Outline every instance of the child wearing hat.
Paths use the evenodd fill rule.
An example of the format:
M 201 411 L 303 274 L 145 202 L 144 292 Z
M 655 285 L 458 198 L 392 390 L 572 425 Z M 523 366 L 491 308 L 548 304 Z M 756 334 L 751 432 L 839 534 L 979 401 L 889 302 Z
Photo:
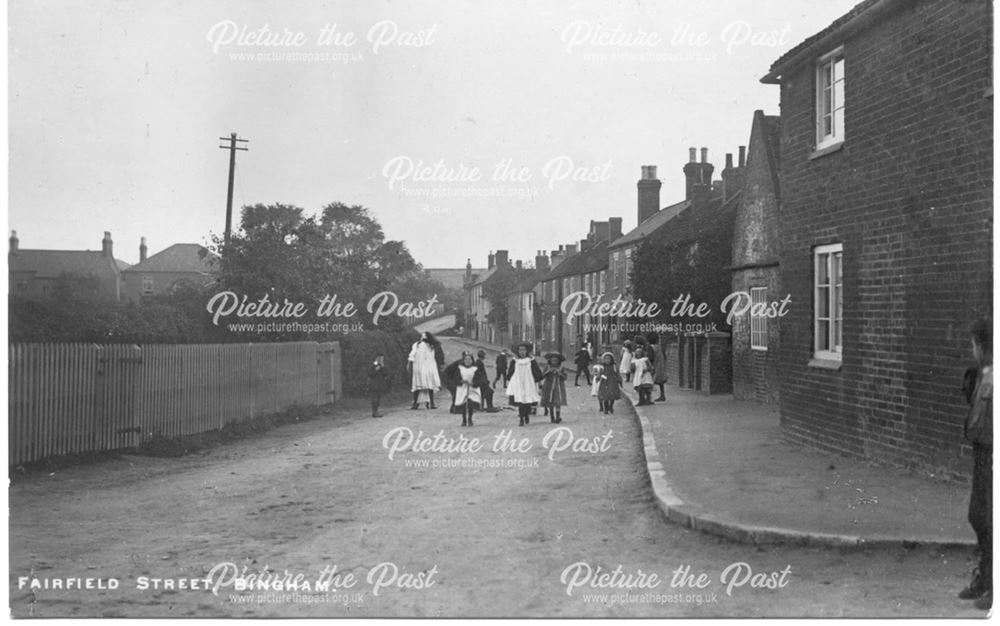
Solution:
M 561 364 L 566 360 L 561 353 L 550 353 L 545 355 L 547 365 L 543 374 L 541 390 L 541 405 L 547 409 L 551 423 L 561 423 L 560 407 L 567 405 L 567 397 L 565 383 L 568 376 Z
M 613 405 L 615 401 L 621 397 L 621 388 L 622 380 L 618 370 L 615 366 L 613 353 L 609 352 L 605 352 L 601 357 L 603 368 L 600 377 L 598 392 L 598 398 L 601 410 L 603 414 L 613 414 Z
M 508 395 L 513 398 L 514 404 L 518 407 L 519 425 L 524 426 L 530 423 L 531 410 L 540 400 L 537 383 L 542 379 L 542 373 L 536 361 L 531 355 L 532 347 L 530 343 L 524 342 L 516 346 L 516 354 L 509 364 L 507 375 L 508 382 L 507 391 Z

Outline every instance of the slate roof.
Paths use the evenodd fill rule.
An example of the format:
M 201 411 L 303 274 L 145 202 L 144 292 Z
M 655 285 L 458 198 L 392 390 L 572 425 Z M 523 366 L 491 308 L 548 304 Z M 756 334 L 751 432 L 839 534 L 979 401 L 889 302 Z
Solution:
M 760 80 L 764 83 L 778 83 L 783 70 L 801 53 L 828 37 L 877 6 L 887 2 L 887 0 L 864 0 L 858 4 L 845 14 L 817 33 L 811 36 L 787 52 L 772 64 L 768 73 Z
M 571 276 L 587 274 L 608 268 L 608 241 L 600 241 L 584 252 L 578 253 L 570 257 L 558 265 L 541 279 L 546 281 Z
M 608 246 L 611 250 L 639 242 L 656 231 L 666 223 L 674 218 L 682 211 L 690 206 L 690 200 L 685 200 L 666 207 L 658 211 L 642 222 L 638 226 L 614 241 Z
M 211 262 L 216 256 L 200 244 L 174 244 L 131 267 L 126 271 L 146 273 L 164 272 L 179 273 L 217 273 L 217 267 Z
M 122 261 L 105 256 L 102 251 L 86 251 L 19 249 L 8 254 L 9 270 L 13 272 L 28 272 L 39 278 L 57 278 L 65 274 L 73 274 L 82 276 L 113 274 L 129 265 Z

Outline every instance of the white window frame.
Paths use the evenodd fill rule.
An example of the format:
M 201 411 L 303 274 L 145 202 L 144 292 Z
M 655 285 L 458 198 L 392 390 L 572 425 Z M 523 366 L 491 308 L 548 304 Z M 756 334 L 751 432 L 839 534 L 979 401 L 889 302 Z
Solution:
M 755 308 L 762 310 L 767 306 L 767 287 L 751 287 L 750 292 L 751 304 L 750 327 L 750 347 L 754 350 L 767 351 L 767 325 L 768 317 L 761 315 L 752 315 Z M 756 307 L 759 303 L 762 307 Z
M 843 143 L 845 137 L 844 128 L 845 95 L 844 93 L 846 64 L 844 60 L 843 45 L 819 58 L 817 63 L 815 78 L 816 93 L 815 112 L 816 150 L 829 148 Z M 828 70 L 830 74 L 830 86 L 825 85 L 825 77 Z M 826 110 L 826 105 L 829 100 L 829 111 Z M 826 123 L 829 116 L 829 132 Z
M 154 278 L 149 275 L 143 275 L 141 278 L 141 295 L 151 295 L 155 293 L 154 282 Z
M 813 342 L 814 359 L 841 362 L 843 343 L 843 243 L 816 246 L 813 251 L 813 295 L 814 299 L 812 316 L 814 333 Z M 821 295 L 825 289 L 827 297 L 827 311 L 820 311 Z M 824 323 L 826 328 L 825 348 L 821 348 L 821 336 Z M 827 283 L 820 283 L 821 269 L 825 269 Z

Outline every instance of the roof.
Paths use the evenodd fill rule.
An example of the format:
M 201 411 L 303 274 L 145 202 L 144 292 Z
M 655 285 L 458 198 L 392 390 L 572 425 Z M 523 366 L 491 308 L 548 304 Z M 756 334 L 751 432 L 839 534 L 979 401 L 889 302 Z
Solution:
M 601 240 L 585 251 L 571 256 L 541 278 L 546 281 L 564 277 L 587 274 L 608 268 L 608 249 L 609 243 Z
M 736 212 L 742 192 L 736 192 L 723 204 L 721 196 L 714 196 L 706 207 L 698 208 L 691 207 L 683 211 L 674 219 L 670 221 L 669 227 L 657 234 L 655 241 L 660 244 L 679 243 L 699 240 L 707 234 L 720 229 L 733 228 Z
M 461 289 L 464 285 L 467 268 L 464 267 L 460 268 L 424 268 L 424 271 L 431 279 L 441 281 L 446 287 L 450 288 Z M 472 270 L 473 274 L 485 271 L 481 268 Z
M 763 137 L 765 150 L 768 158 L 767 166 L 772 178 L 772 182 L 775 194 L 780 198 L 780 176 L 779 172 L 780 158 L 780 116 L 764 116 L 763 111 L 757 110 L 754 116 L 754 124 L 760 124 L 760 131 Z
M 514 267 L 508 264 L 496 265 L 494 267 L 487 270 L 483 273 L 475 276 L 472 282 L 465 286 L 468 288 L 478 285 L 483 285 L 492 279 L 504 270 L 512 271 Z
M 690 200 L 685 200 L 680 202 L 666 207 L 658 211 L 645 220 L 636 227 L 618 239 L 610 243 L 609 248 L 612 249 L 621 247 L 641 241 L 678 215 L 683 210 L 690 206 Z
M 106 256 L 100 251 L 39 250 L 37 249 L 19 249 L 8 254 L 8 269 L 13 272 L 33 272 L 37 278 L 57 278 L 65 274 L 72 274 L 81 276 L 117 274 L 122 266 L 128 267 L 124 262 Z
M 149 273 L 158 272 L 189 273 L 215 273 L 217 269 L 212 262 L 215 255 L 199 244 L 174 244 L 163 250 L 130 267 L 126 271 Z
M 767 75 L 761 78 L 761 83 L 778 84 L 783 71 L 798 64 L 812 48 L 818 46 L 847 28 L 866 23 L 880 14 L 882 10 L 901 0 L 864 0 L 824 29 L 808 38 L 787 52 L 772 64 Z

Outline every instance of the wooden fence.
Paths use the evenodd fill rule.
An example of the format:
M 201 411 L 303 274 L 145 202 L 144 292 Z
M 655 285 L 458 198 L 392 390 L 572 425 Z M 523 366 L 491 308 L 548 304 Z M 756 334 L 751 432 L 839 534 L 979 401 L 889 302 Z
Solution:
M 16 344 L 9 348 L 9 465 L 15 465 L 61 454 L 101 451 L 133 447 L 153 435 L 175 437 L 219 429 L 228 424 L 282 411 L 294 405 L 320 405 L 336 401 L 341 395 L 341 353 L 339 343 L 292 342 L 288 343 L 179 345 Z

